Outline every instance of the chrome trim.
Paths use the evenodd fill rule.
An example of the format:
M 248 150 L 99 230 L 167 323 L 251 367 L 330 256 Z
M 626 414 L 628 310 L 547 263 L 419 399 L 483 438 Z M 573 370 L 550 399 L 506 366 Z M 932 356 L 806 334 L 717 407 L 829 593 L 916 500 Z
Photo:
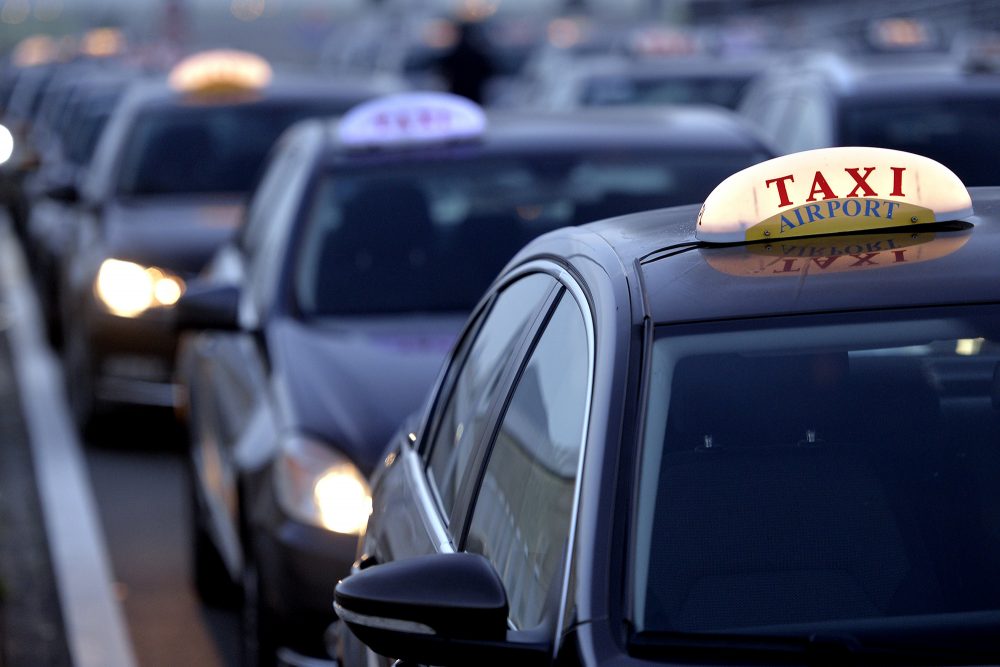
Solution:
M 555 635 L 552 643 L 553 657 L 558 649 L 557 641 L 564 626 L 569 583 L 582 488 L 581 484 L 592 406 L 596 359 L 596 341 L 594 321 L 589 299 L 573 274 L 562 266 L 550 260 L 539 259 L 527 262 L 511 270 L 494 288 L 493 292 L 529 273 L 540 272 L 553 276 L 573 297 L 580 309 L 584 319 L 588 340 L 589 364 L 586 403 L 588 407 L 584 419 L 582 440 L 577 467 L 573 504 L 571 510 L 570 525 L 567 539 L 565 564 L 564 568 Z M 507 619 L 511 629 L 518 629 Z
M 417 511 L 422 515 L 424 526 L 439 552 L 450 553 L 455 551 L 451 537 L 440 518 L 440 512 L 433 498 L 424 474 L 423 461 L 419 454 L 410 447 L 404 446 L 401 450 L 401 458 L 413 490 L 418 507 Z
M 587 408 L 584 419 L 582 439 L 577 467 L 574 496 L 571 512 L 569 531 L 567 538 L 564 570 L 556 628 L 556 634 L 553 639 L 552 648 L 554 658 L 558 649 L 558 639 L 563 630 L 569 593 L 569 583 L 571 574 L 577 523 L 582 492 L 582 477 L 591 417 L 596 365 L 596 340 L 594 319 L 587 295 L 571 273 L 559 266 L 557 277 L 575 299 L 583 315 L 588 337 L 589 366 L 586 402 Z
M 413 634 L 432 635 L 437 634 L 431 627 L 417 622 L 359 614 L 345 609 L 339 604 L 334 601 L 334 609 L 339 618 L 346 622 L 368 627 Z

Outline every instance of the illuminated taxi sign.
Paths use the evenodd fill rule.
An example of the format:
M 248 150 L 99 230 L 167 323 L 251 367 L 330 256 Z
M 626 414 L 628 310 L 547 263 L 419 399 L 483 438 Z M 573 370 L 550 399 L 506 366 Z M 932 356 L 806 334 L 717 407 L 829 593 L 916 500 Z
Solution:
M 338 134 L 340 141 L 346 146 L 353 148 L 395 147 L 473 139 L 482 136 L 486 126 L 486 118 L 482 109 L 466 98 L 446 93 L 402 93 L 382 97 L 363 103 L 350 110 L 339 123 Z
M 190 94 L 220 94 L 255 91 L 264 87 L 270 82 L 272 75 L 271 67 L 263 58 L 251 53 L 234 50 L 214 50 L 203 52 L 187 57 L 174 66 L 169 75 L 169 84 L 177 91 Z
M 887 51 L 898 51 L 924 48 L 935 45 L 934 34 L 926 23 L 914 19 L 897 17 L 881 19 L 873 22 L 869 25 L 868 39 L 872 47 Z
M 702 241 L 724 243 L 768 240 L 775 241 L 801 237 L 878 230 L 966 218 L 973 213 L 971 199 L 964 185 L 954 173 L 939 163 L 926 157 L 895 150 L 861 147 L 838 147 L 790 154 L 752 166 L 727 178 L 707 198 L 698 219 L 696 237 Z
M 126 44 L 125 36 L 120 30 L 113 28 L 96 28 L 87 32 L 82 39 L 80 45 L 80 52 L 85 55 L 97 58 L 119 55 L 124 51 Z
M 958 251 L 969 239 L 972 233 L 970 228 L 938 234 L 932 232 L 908 233 L 895 232 L 827 237 L 811 237 L 764 244 L 754 244 L 706 250 L 704 256 L 709 265 L 720 272 L 740 277 L 796 277 L 886 269 L 939 259 Z

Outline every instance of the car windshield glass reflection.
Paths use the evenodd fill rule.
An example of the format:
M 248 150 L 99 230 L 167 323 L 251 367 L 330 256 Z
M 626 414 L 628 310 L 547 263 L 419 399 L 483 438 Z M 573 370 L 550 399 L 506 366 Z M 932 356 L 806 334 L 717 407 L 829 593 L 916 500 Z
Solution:
M 307 117 L 343 111 L 343 103 L 325 107 L 321 104 L 306 105 L 253 104 L 236 106 L 195 106 L 150 110 L 141 115 L 132 131 L 119 171 L 118 194 L 126 196 L 214 193 L 246 193 L 253 187 L 265 157 L 276 139 L 292 123 Z
M 662 79 L 628 79 L 620 77 L 594 80 L 588 84 L 584 93 L 583 104 L 590 106 L 680 104 L 711 104 L 732 108 L 736 107 L 749 80 L 749 75 L 736 78 L 716 77 L 677 77 Z
M 351 169 L 329 174 L 320 180 L 308 212 L 307 228 L 301 243 L 295 287 L 298 306 L 305 316 L 348 314 L 470 310 L 506 262 L 531 238 L 556 228 L 647 209 L 700 201 L 725 176 L 751 163 L 752 156 L 695 157 L 608 153 L 604 154 L 436 161 Z
M 916 153 L 931 158 L 949 166 L 967 186 L 991 186 L 1000 182 L 1000 174 L 995 157 L 1000 151 L 1000 135 L 994 129 L 995 120 L 1000 114 L 1000 90 L 994 99 L 957 99 L 937 98 L 927 101 L 916 100 L 894 101 L 890 103 L 846 108 L 844 113 L 842 146 L 876 146 Z
M 888 314 L 867 317 L 821 316 L 752 330 L 739 326 L 663 328 L 654 345 L 640 489 L 634 574 L 636 627 L 641 633 L 842 634 L 862 641 L 911 634 L 906 641 L 938 646 L 954 642 L 956 627 L 971 630 L 962 641 L 991 637 L 1000 613 L 1000 536 L 995 518 L 1000 510 L 1000 450 L 996 436 L 1000 415 L 1000 309 L 970 307 L 957 312 L 936 310 L 892 322 Z

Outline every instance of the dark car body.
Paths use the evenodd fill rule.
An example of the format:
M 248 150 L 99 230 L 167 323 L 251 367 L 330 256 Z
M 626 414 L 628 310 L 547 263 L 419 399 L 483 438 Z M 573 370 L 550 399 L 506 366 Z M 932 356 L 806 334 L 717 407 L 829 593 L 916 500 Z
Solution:
M 288 450 L 301 450 L 304 439 L 344 459 L 366 477 L 379 466 L 386 441 L 406 415 L 419 407 L 469 309 L 502 266 L 525 241 L 554 227 L 635 210 L 654 200 L 666 202 L 703 190 L 722 164 L 757 162 L 768 150 L 726 113 L 680 110 L 663 113 L 492 114 L 481 138 L 394 148 L 353 149 L 338 140 L 336 123 L 305 123 L 284 136 L 253 201 L 241 236 L 217 255 L 199 282 L 218 295 L 219 320 L 201 319 L 202 331 L 185 337 L 177 360 L 179 383 L 187 390 L 198 518 L 196 562 L 218 576 L 197 575 L 203 594 L 213 595 L 208 581 L 224 579 L 257 587 L 246 598 L 268 622 L 273 636 L 260 638 L 289 654 L 323 656 L 323 631 L 334 618 L 328 592 L 354 561 L 357 534 L 328 530 L 290 512 L 275 492 Z M 630 195 L 594 181 L 594 174 L 645 173 L 663 168 L 677 178 L 658 190 L 659 181 Z M 301 296 L 301 274 L 315 264 L 322 275 L 318 305 Z M 486 215 L 467 212 L 462 203 L 466 197 L 491 211 Z M 435 229 L 429 247 L 417 235 L 426 223 Z M 182 299 L 182 313 L 194 310 L 194 292 Z M 225 295 L 226 286 L 242 285 L 235 303 Z M 568 172 L 587 179 L 570 192 Z M 549 180 L 567 191 L 546 191 Z
M 472 316 L 425 408 L 400 429 L 372 482 L 374 506 L 354 573 L 336 588 L 342 623 L 333 632 L 341 665 L 392 664 L 357 641 L 410 663 L 564 665 L 879 663 L 886 660 L 909 664 L 994 664 L 1000 652 L 992 627 L 1000 606 L 1000 588 L 989 563 L 999 546 L 989 517 L 996 506 L 996 334 L 1000 284 L 993 257 L 1000 242 L 1000 190 L 973 189 L 975 215 L 959 223 L 865 234 L 821 236 L 806 244 L 707 243 L 693 234 L 702 216 L 696 206 L 646 212 L 549 234 L 524 248 L 491 287 Z M 498 377 L 499 387 L 483 392 L 466 376 Z M 568 423 L 579 437 L 567 458 L 561 431 Z M 508 341 L 500 361 L 486 352 L 498 337 Z M 994 338 L 974 339 L 965 324 Z
M 152 307 L 125 315 L 115 312 L 98 294 L 101 269 L 109 259 L 127 263 L 141 279 L 143 266 L 161 279 L 165 276 L 180 286 L 198 273 L 215 251 L 233 235 L 242 217 L 244 197 L 253 185 L 273 141 L 289 124 L 307 117 L 335 114 L 385 89 L 367 82 L 302 80 L 278 76 L 261 90 L 216 93 L 178 90 L 162 80 L 135 83 L 117 105 L 102 135 L 80 188 L 64 191 L 62 198 L 74 204 L 73 236 L 56 272 L 62 281 L 59 297 L 71 401 L 79 423 L 86 424 L 99 406 L 113 404 L 172 406 L 174 402 L 171 374 L 176 341 L 170 305 Z

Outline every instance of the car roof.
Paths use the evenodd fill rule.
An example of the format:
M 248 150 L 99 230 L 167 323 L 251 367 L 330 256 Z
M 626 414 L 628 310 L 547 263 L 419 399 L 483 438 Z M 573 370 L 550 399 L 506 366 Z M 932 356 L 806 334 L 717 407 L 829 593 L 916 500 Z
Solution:
M 1000 302 L 1000 268 L 994 259 L 1000 254 L 1000 188 L 970 188 L 976 215 L 964 229 L 934 229 L 926 246 L 915 245 L 898 256 L 884 245 L 870 246 L 872 237 L 840 235 L 823 238 L 843 252 L 838 269 L 849 269 L 859 264 L 869 270 L 829 270 L 829 257 L 818 263 L 804 258 L 787 265 L 785 258 L 751 275 L 723 270 L 729 258 L 754 257 L 747 245 L 698 243 L 694 233 L 700 206 L 689 206 L 643 212 L 558 231 L 548 236 L 548 242 L 570 241 L 576 248 L 589 237 L 601 237 L 617 256 L 619 265 L 642 285 L 648 315 L 658 324 L 693 322 L 828 312 Z M 935 257 L 934 244 L 949 250 Z M 531 256 L 530 245 L 518 258 Z M 895 233 L 893 239 L 913 236 Z M 868 258 L 870 251 L 882 251 Z
M 734 113 L 714 107 L 679 106 L 652 108 L 581 109 L 556 112 L 534 111 L 487 111 L 488 126 L 482 138 L 460 144 L 430 144 L 402 149 L 353 151 L 343 146 L 337 138 L 337 119 L 324 120 L 325 156 L 328 161 L 341 161 L 345 159 L 391 159 L 395 155 L 413 157 L 460 145 L 466 149 L 454 155 L 477 155 L 512 152 L 536 153 L 545 151 L 618 147 L 633 150 L 644 148 L 687 150 L 718 154 L 757 154 L 761 160 L 771 154 L 756 130 Z

